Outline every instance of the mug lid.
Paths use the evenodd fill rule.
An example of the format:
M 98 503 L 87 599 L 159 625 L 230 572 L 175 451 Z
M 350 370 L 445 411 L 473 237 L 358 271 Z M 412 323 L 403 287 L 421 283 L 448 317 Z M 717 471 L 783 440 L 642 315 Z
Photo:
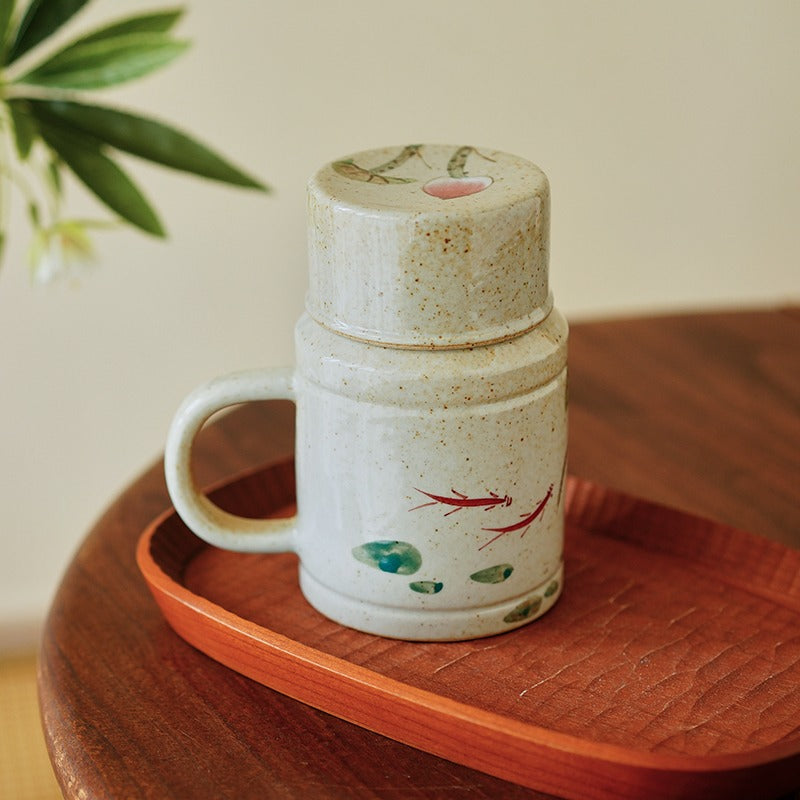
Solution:
M 424 348 L 463 347 L 501 341 L 525 332 L 546 317 L 553 305 L 548 283 L 549 217 L 549 184 L 540 168 L 519 157 L 489 149 L 469 146 L 424 144 L 382 148 L 361 152 L 324 165 L 308 184 L 309 260 L 310 279 L 306 305 L 311 318 L 346 336 L 387 345 Z

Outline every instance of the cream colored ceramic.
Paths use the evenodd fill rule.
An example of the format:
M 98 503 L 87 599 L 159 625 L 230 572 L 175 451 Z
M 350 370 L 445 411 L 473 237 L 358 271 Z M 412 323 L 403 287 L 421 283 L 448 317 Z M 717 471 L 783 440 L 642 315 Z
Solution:
M 562 589 L 563 487 L 566 469 L 566 322 L 553 307 L 547 281 L 549 193 L 546 177 L 533 164 L 509 155 L 472 147 L 417 145 L 359 153 L 323 167 L 309 184 L 310 285 L 306 312 L 296 325 L 296 366 L 289 370 L 258 370 L 217 379 L 196 390 L 177 411 L 164 455 L 168 485 L 176 509 L 192 530 L 214 545 L 237 550 L 299 553 L 301 590 L 316 609 L 344 625 L 386 636 L 423 640 L 463 639 L 491 635 L 528 623 L 552 607 Z M 189 467 L 192 439 L 215 410 L 238 402 L 284 396 L 297 402 L 297 517 L 282 521 L 247 521 L 217 509 L 193 487 Z

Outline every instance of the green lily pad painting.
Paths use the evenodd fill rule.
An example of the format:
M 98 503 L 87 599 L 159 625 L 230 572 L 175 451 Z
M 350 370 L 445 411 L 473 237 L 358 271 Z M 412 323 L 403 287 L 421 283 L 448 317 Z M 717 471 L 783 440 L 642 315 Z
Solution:
M 434 581 L 416 581 L 409 584 L 410 588 L 412 591 L 424 594 L 435 594 L 441 591 L 443 587 L 443 583 Z
M 355 558 L 365 564 L 385 572 L 403 575 L 408 575 L 416 573 L 422 565 L 422 558 L 420 552 L 410 543 L 394 540 L 377 540 L 353 548 L 352 553 Z
M 517 606 L 504 617 L 503 621 L 510 624 L 522 621 L 526 619 L 538 611 L 542 603 L 542 599 L 539 595 L 525 601 Z
M 548 586 L 543 595 L 547 598 L 550 597 L 557 592 L 559 587 L 559 583 L 557 580 L 553 580 Z
M 482 583 L 494 584 L 503 582 L 509 578 L 513 571 L 513 566 L 509 564 L 501 564 L 483 569 L 470 575 L 471 580 Z

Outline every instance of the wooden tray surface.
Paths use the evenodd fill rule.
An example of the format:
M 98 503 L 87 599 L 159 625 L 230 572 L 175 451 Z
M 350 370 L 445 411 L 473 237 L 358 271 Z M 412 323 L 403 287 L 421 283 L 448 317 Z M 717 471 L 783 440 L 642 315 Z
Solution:
M 352 631 L 324 618 L 307 604 L 298 588 L 296 556 L 229 553 L 207 545 L 192 535 L 173 511 L 159 518 L 141 535 L 137 562 L 168 623 L 189 643 L 229 667 L 298 700 L 418 748 L 520 784 L 568 798 L 770 798 L 800 786 L 800 552 L 751 534 L 630 497 L 570 476 L 567 486 L 566 576 L 564 594 L 552 611 L 530 625 L 490 638 L 460 643 L 410 643 Z M 293 464 L 285 463 L 241 476 L 211 493 L 221 507 L 253 518 L 293 514 Z

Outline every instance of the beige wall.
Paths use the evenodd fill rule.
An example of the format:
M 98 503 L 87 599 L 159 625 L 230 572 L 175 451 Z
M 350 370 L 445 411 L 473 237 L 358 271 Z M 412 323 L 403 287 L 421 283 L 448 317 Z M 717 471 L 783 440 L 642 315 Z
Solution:
M 352 1 L 324 3 L 192 0 L 182 30 L 196 42 L 191 52 L 161 76 L 114 93 L 107 98 L 179 122 L 270 181 L 277 190 L 270 198 L 215 187 L 166 171 L 135 166 L 135 174 L 162 213 L 172 236 L 165 245 L 126 231 L 102 236 L 99 267 L 77 287 L 31 288 L 24 269 L 25 222 L 19 208 L 0 284 L 0 468 L 4 484 L 0 520 L 0 635 L 42 618 L 64 564 L 107 502 L 159 453 L 173 410 L 191 386 L 216 374 L 241 367 L 286 363 L 292 359 L 291 326 L 302 309 L 304 288 L 304 179 L 330 158 L 372 146 L 425 141 L 468 143 L 515 152 L 536 161 L 549 175 L 553 192 L 552 281 L 557 303 L 571 319 L 703 307 L 774 304 L 800 299 L 797 232 L 800 215 L 800 99 L 798 95 L 800 2 L 526 2 L 459 0 Z M 125 0 L 97 0 L 81 18 L 86 23 L 155 5 Z M 70 207 L 83 213 L 95 207 L 75 188 Z

